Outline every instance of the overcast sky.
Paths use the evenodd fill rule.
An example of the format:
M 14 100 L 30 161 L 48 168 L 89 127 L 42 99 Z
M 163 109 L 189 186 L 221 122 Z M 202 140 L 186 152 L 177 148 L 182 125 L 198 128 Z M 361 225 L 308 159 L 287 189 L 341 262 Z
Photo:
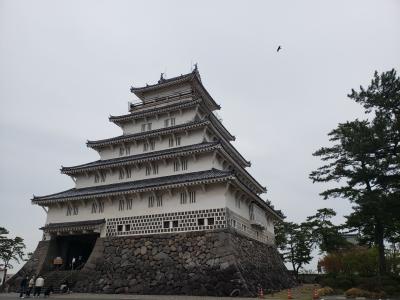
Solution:
M 198 62 L 203 84 L 222 107 L 220 113 L 226 126 L 236 137 L 235 146 L 252 164 L 250 171 L 269 190 L 265 196 L 292 221 L 302 221 L 319 208 L 332 207 L 338 212 L 337 223 L 352 209 L 345 199 L 323 201 L 318 194 L 325 188 L 308 180 L 308 173 L 322 163 L 311 154 L 321 146 L 328 144 L 327 133 L 339 123 L 363 116 L 362 109 L 346 97 L 352 88 L 368 84 L 375 70 L 380 72 L 395 68 L 400 71 L 400 1 L 230 1 L 0 1 L 0 208 L 0 225 L 25 239 L 29 250 L 33 250 L 41 237 L 40 227 L 44 225 L 45 213 L 41 208 L 30 204 L 31 195 L 45 195 L 74 187 L 72 180 L 59 172 L 61 165 L 70 166 L 99 159 L 97 153 L 86 147 L 85 141 L 111 137 L 121 133 L 120 129 L 108 121 L 108 116 L 127 113 L 127 102 L 137 100 L 129 90 L 131 85 L 139 86 L 156 82 L 163 71 L 167 78 L 189 72 L 193 63 Z M 284 49 L 276 53 L 278 44 Z

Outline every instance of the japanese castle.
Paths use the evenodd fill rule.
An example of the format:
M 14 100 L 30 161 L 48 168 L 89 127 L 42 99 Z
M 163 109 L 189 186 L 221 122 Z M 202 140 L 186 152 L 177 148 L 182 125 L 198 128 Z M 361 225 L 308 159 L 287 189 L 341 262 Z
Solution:
M 162 76 L 156 84 L 130 88 L 141 101 L 137 103 L 129 103 L 129 114 L 108 117 L 110 121 L 121 128 L 122 135 L 105 139 L 88 141 L 87 146 L 97 151 L 100 156 L 99 160 L 80 165 L 61 168 L 61 173 L 70 176 L 75 183 L 75 187 L 58 193 L 44 196 L 34 196 L 31 203 L 44 207 L 47 212 L 47 219 L 43 228 L 45 241 L 58 240 L 58 250 L 53 251 L 63 258 L 67 266 L 72 259 L 79 257 L 86 261 L 89 257 L 97 238 L 117 237 L 210 231 L 224 229 L 231 229 L 247 237 L 268 245 L 274 245 L 274 222 L 282 219 L 282 214 L 274 209 L 270 203 L 260 198 L 260 194 L 265 193 L 267 189 L 245 170 L 252 164 L 230 144 L 236 139 L 224 126 L 215 112 L 221 108 L 204 87 L 196 65 L 191 73 L 167 79 Z

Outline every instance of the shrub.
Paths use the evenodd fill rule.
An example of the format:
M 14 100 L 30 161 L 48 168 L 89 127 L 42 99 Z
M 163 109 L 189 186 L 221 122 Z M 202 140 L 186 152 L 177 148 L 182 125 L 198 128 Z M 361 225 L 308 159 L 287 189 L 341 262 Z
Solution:
M 317 294 L 321 297 L 322 296 L 330 295 L 334 294 L 334 290 L 330 287 L 326 286 L 326 287 L 321 288 L 317 290 Z
M 356 288 L 350 288 L 345 292 L 345 296 L 348 298 L 365 297 L 370 297 L 370 295 L 371 293 L 362 289 Z

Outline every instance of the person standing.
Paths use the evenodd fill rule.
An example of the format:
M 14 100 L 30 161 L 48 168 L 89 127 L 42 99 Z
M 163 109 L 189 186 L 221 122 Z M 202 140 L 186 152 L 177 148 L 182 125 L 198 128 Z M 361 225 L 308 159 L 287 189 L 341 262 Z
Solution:
M 28 288 L 26 292 L 26 296 L 29 297 L 30 297 L 30 295 L 34 287 L 35 283 L 35 278 L 33 275 L 29 281 L 28 286 Z
M 24 295 L 26 291 L 28 283 L 28 276 L 25 276 L 22 280 L 20 284 L 20 296 L 18 297 L 23 298 L 24 298 Z
M 44 278 L 40 275 L 39 275 L 35 282 L 34 297 L 39 297 L 41 292 L 42 287 L 43 289 L 44 283 Z

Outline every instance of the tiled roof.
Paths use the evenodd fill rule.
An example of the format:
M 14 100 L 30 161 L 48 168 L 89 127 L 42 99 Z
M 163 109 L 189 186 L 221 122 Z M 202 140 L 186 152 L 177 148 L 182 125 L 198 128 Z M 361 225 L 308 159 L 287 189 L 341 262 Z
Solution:
M 31 202 L 35 203 L 50 202 L 64 200 L 72 200 L 106 196 L 110 196 L 135 192 L 139 192 L 167 188 L 172 185 L 176 187 L 183 186 L 193 183 L 207 183 L 226 180 L 233 177 L 232 172 L 223 171 L 215 169 L 210 170 L 162 177 L 151 178 L 142 180 L 107 185 L 101 185 L 85 188 L 79 188 L 81 189 L 73 188 L 59 193 L 37 197 L 35 195 Z
M 71 167 L 62 167 L 61 172 L 67 174 L 71 173 L 71 174 L 79 172 L 86 171 L 103 167 L 104 168 L 127 164 L 136 162 L 159 159 L 171 156 L 175 157 L 187 153 L 208 151 L 214 149 L 218 144 L 218 142 L 202 142 L 204 143 L 195 144 L 187 146 L 180 147 L 151 152 L 128 156 L 105 160 L 99 160 L 85 164 L 80 165 Z
M 92 141 L 87 141 L 87 146 L 95 148 L 95 147 L 99 147 L 111 144 L 115 142 L 122 142 L 134 140 L 138 140 L 148 138 L 155 136 L 159 136 L 161 134 L 167 134 L 183 130 L 191 129 L 200 127 L 208 125 L 211 122 L 208 120 L 201 120 L 199 121 L 194 121 L 165 128 L 162 128 L 149 131 L 126 135 L 122 135 L 115 137 L 107 139 Z
M 112 122 L 118 123 L 121 122 L 135 119 L 140 118 L 158 113 L 166 112 L 174 110 L 176 110 L 193 106 L 199 103 L 201 101 L 198 99 L 196 100 L 191 100 L 181 101 L 177 103 L 176 102 L 172 104 L 161 106 L 140 111 L 134 112 L 128 114 L 117 116 L 110 116 L 109 119 Z
M 103 224 L 106 222 L 105 219 L 99 219 L 95 220 L 81 221 L 71 222 L 51 223 L 47 224 L 39 229 L 43 230 L 60 229 L 78 227 L 91 227 Z

